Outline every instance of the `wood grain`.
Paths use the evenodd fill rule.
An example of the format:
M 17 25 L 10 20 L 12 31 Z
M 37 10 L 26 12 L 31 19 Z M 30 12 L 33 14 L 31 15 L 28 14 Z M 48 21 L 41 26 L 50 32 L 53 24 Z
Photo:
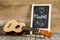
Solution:
M 54 33 L 51 38 L 47 38 L 47 39 L 44 37 L 39 36 L 41 35 L 33 35 L 31 36 L 32 35 L 28 35 L 18 36 L 7 36 L 3 35 L 1 36 L 0 34 L 0 40 L 60 40 L 60 33 Z
M 15 19 L 19 22 L 23 22 L 27 24 L 25 25 L 30 25 L 31 13 L 31 8 L 32 4 L 52 4 L 52 8 L 51 17 L 51 30 L 52 32 L 56 32 L 60 33 L 60 0 L 49 0 L 51 1 L 47 0 L 0 0 L 0 21 L 1 19 L 0 23 L 0 27 L 2 24 L 2 26 L 9 20 Z

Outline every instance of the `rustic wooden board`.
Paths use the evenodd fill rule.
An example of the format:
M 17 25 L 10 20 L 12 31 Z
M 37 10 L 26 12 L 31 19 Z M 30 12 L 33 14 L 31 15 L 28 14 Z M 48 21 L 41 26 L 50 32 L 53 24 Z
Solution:
M 26 23 L 27 26 L 31 25 L 30 24 L 31 14 L 31 10 L 32 4 L 52 4 L 52 9 L 51 16 L 52 14 L 51 19 L 51 31 L 54 32 L 59 32 L 60 34 L 60 0 L 49 0 L 51 1 L 47 0 L 0 0 L 0 26 L 3 25 L 9 20 L 14 19 L 18 20 L 17 21 Z M 2 27 L 0 27 L 0 28 L 1 28 Z
M 47 39 L 46 38 L 42 38 L 38 35 L 33 35 L 31 36 L 32 35 L 28 35 L 18 36 L 12 36 L 0 35 L 0 40 L 55 40 L 60 40 L 60 33 L 54 33 L 51 38 L 47 38 Z M 35 36 L 36 36 L 36 37 L 35 38 Z

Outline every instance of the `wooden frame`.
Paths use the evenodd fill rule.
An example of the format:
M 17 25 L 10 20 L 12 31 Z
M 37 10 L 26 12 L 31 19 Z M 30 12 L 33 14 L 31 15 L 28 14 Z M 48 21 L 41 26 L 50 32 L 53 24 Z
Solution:
M 31 24 L 30 27 L 33 27 L 34 24 L 33 23 L 35 22 L 33 20 L 34 20 L 34 12 L 36 8 L 37 11 L 38 9 L 40 10 L 38 7 L 43 7 L 42 10 L 44 7 L 49 7 L 45 10 L 46 11 L 48 12 L 48 16 L 47 16 L 48 20 L 47 20 L 48 22 L 47 22 L 48 24 L 47 24 L 48 28 L 43 28 L 42 26 L 41 28 L 37 28 L 37 29 L 40 29 L 40 30 L 43 29 L 43 30 L 47 30 L 50 31 L 50 23 L 51 23 L 51 4 L 34 4 L 32 5 L 32 13 L 31 13 Z M 48 11 L 49 11 L 49 12 Z M 43 16 L 42 16 L 43 17 Z M 36 22 L 36 21 L 35 21 Z M 35 26 L 36 26 L 36 25 Z

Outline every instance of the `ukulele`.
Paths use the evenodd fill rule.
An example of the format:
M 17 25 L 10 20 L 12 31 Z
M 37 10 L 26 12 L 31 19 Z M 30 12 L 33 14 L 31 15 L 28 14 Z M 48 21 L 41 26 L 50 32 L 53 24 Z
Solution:
M 3 31 L 7 33 L 8 34 L 12 34 L 16 33 L 17 34 L 21 34 L 21 35 L 25 32 L 26 34 L 26 31 L 37 31 L 38 34 L 42 34 L 42 35 L 50 38 L 52 34 L 52 33 L 46 30 L 40 30 L 35 28 L 31 28 L 25 25 L 25 23 L 19 23 L 15 20 L 11 20 L 10 22 L 9 20 L 3 28 Z
M 26 25 L 23 23 L 19 23 L 15 20 L 11 20 L 7 22 L 3 28 L 3 31 L 7 33 L 8 34 L 14 34 L 14 33 L 18 34 L 22 34 L 23 30 L 21 29 Z

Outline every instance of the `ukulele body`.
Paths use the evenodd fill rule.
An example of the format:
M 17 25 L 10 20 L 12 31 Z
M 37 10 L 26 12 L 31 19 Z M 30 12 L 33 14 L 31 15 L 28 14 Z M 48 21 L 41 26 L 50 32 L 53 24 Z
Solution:
M 3 28 L 3 30 L 6 34 L 10 35 L 11 34 L 19 34 L 19 35 L 23 34 L 23 29 L 22 29 L 25 25 L 25 23 L 19 23 L 15 20 L 11 20 L 7 22 Z

